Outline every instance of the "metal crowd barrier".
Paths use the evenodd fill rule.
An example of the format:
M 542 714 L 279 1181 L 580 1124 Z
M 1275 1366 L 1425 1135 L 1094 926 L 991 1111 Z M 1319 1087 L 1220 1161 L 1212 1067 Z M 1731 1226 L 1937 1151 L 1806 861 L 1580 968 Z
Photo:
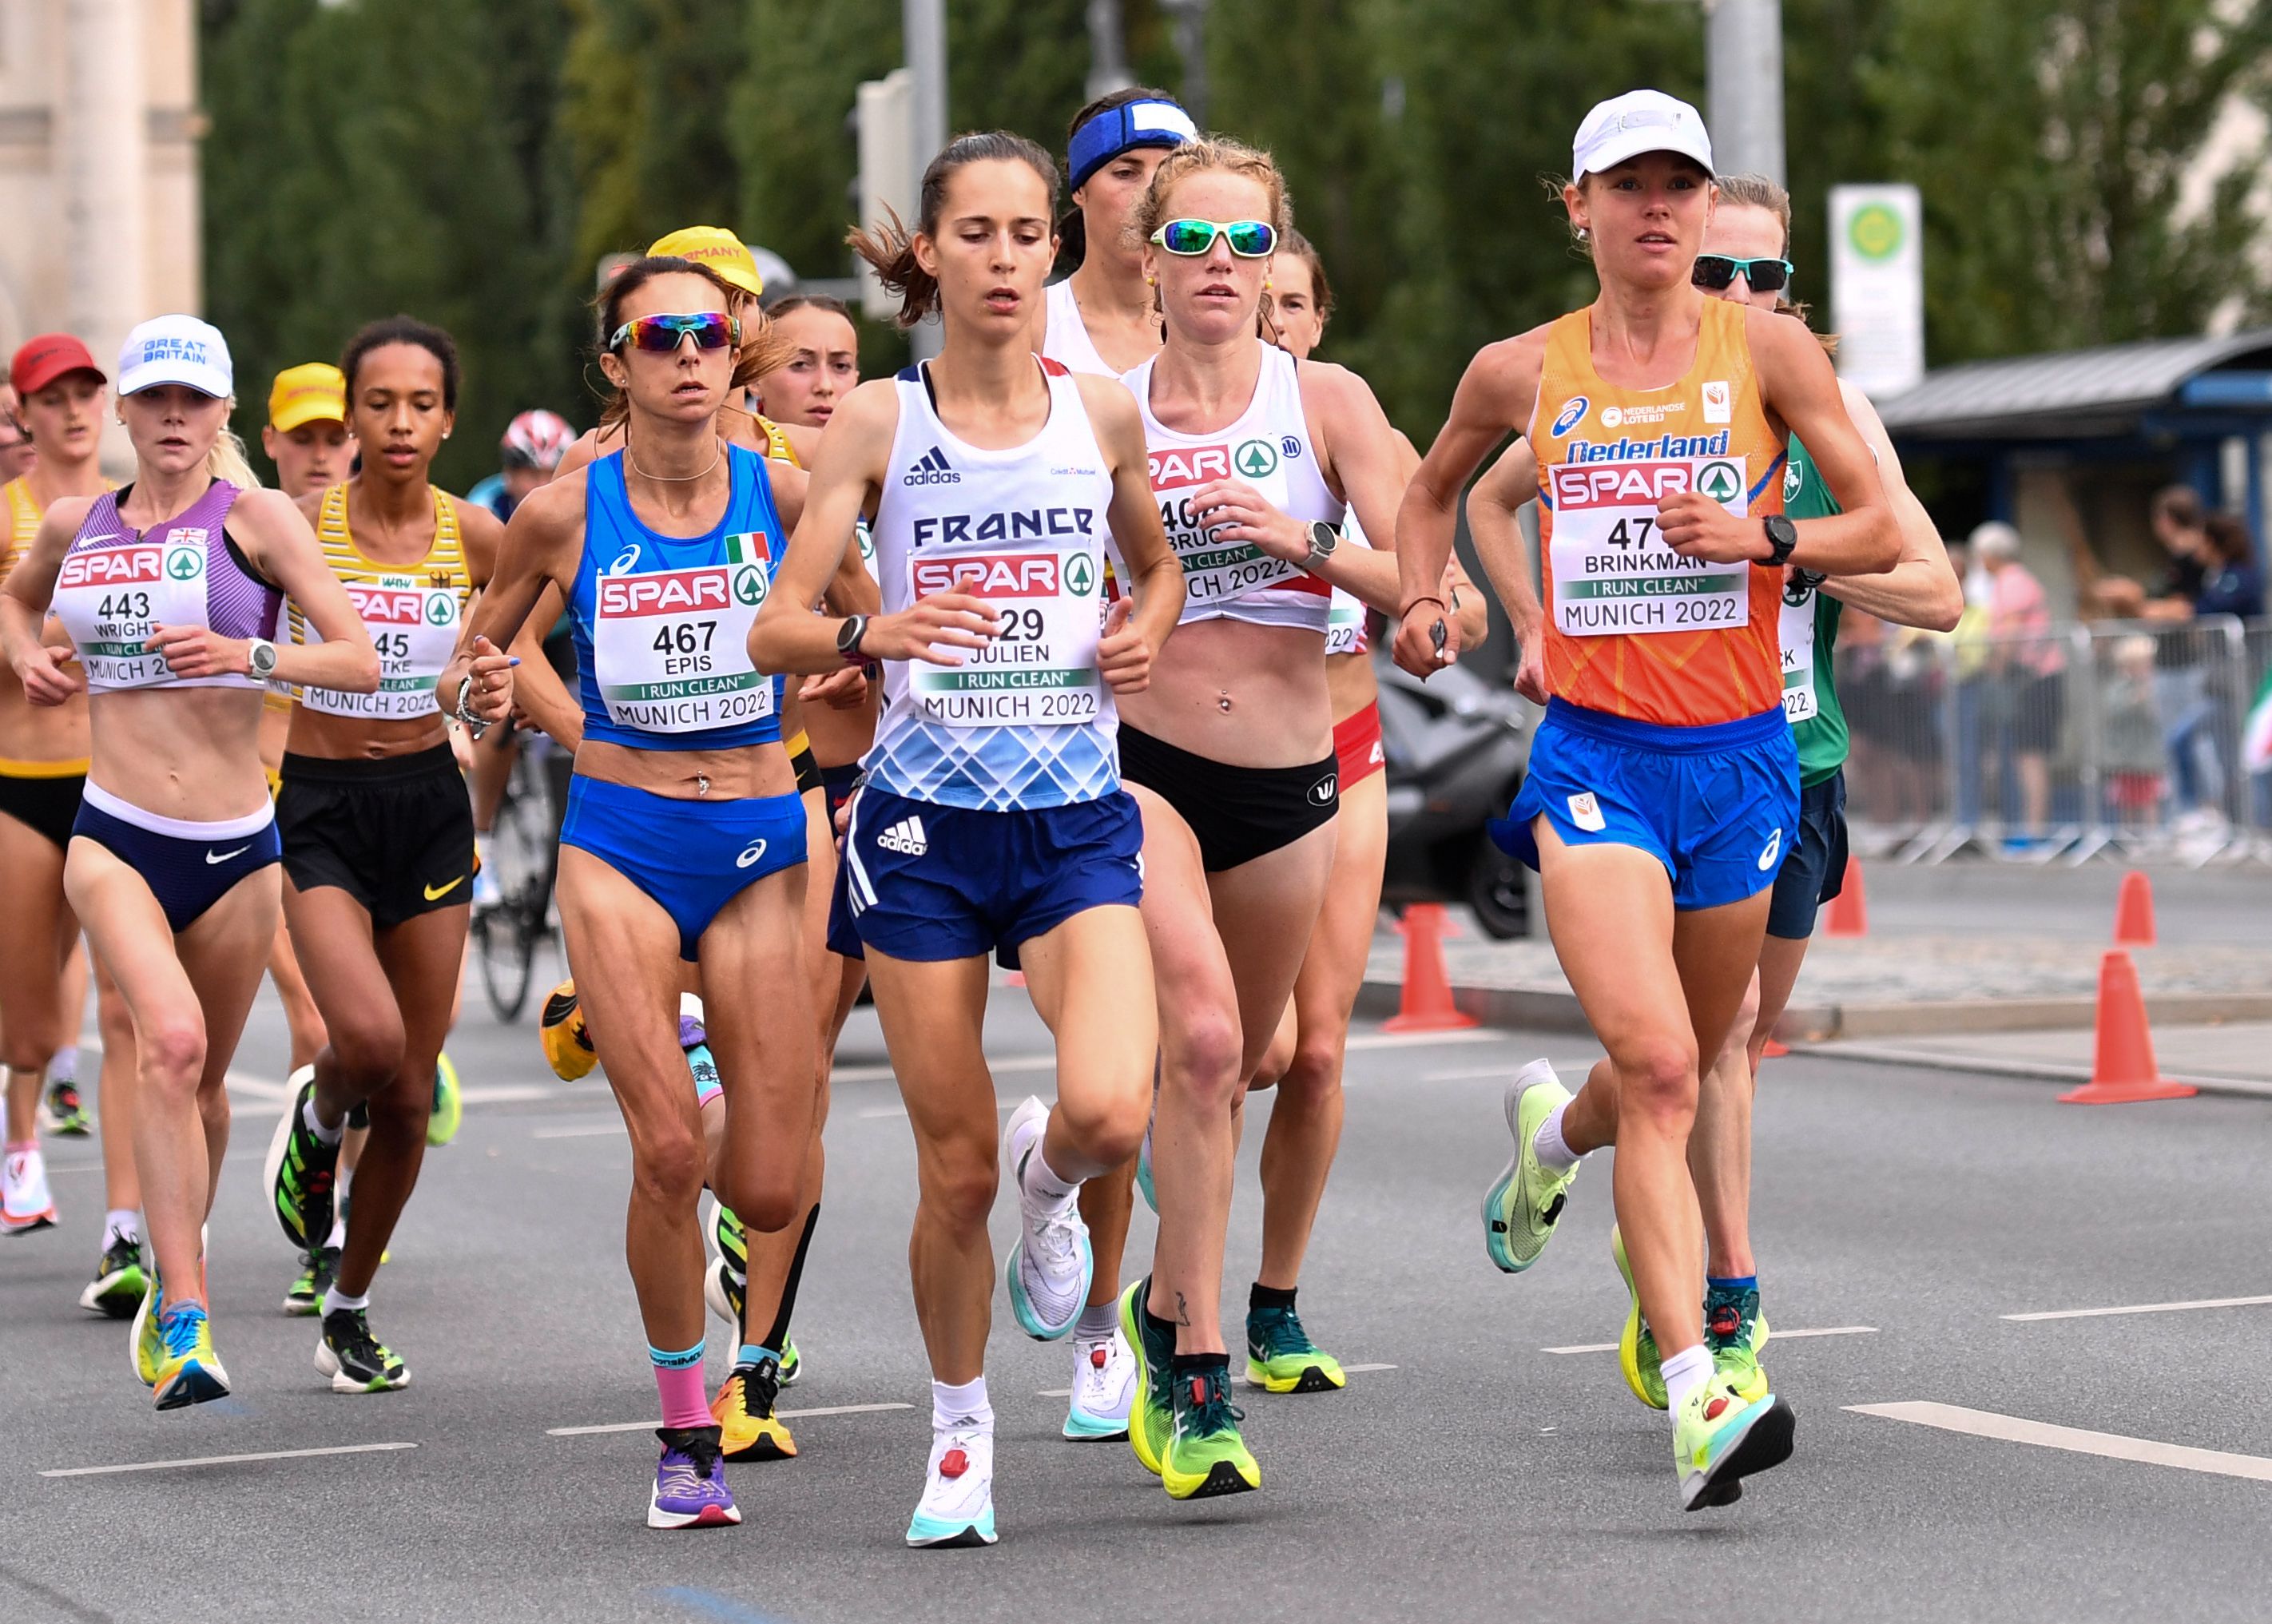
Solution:
M 1848 613 L 1835 653 L 1838 692 L 1849 722 L 1848 805 L 1856 845 L 1865 855 L 1911 863 L 1938 863 L 1964 854 L 2033 864 L 2164 860 L 2192 864 L 2272 860 L 2272 774 L 2249 774 L 2240 753 L 2248 712 L 2272 658 L 2272 624 L 2213 616 L 2186 621 L 2062 625 L 2038 637 L 1923 633 Z

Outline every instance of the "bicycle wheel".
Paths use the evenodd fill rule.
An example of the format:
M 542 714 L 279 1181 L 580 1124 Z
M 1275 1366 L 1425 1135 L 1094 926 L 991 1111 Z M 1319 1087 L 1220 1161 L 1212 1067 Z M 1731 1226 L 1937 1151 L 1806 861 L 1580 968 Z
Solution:
M 485 993 L 499 1022 L 517 1021 L 529 995 L 536 944 L 544 934 L 551 860 L 551 827 L 547 797 L 540 775 L 529 770 L 526 758 L 516 767 L 507 798 L 499 810 L 490 836 L 487 858 L 496 865 L 499 901 L 475 918 Z

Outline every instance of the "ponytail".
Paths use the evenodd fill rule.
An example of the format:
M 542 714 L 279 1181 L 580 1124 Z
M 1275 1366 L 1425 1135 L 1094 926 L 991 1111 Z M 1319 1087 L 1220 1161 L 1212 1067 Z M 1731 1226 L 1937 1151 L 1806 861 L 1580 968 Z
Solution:
M 261 490 L 262 482 L 250 462 L 245 443 L 225 421 L 206 460 L 206 471 L 213 479 L 227 482 L 244 490 Z M 229 403 L 232 412 L 235 404 L 233 398 Z

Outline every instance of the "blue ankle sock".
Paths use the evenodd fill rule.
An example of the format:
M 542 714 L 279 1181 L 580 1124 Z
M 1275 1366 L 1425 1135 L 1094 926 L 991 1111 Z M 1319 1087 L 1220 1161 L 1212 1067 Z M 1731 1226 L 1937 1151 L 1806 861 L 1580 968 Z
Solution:
M 778 1364 L 780 1357 L 777 1351 L 769 1348 L 745 1343 L 739 1345 L 736 1358 L 736 1364 L 741 1366 L 751 1366 L 769 1358 Z
M 1722 1291 L 1734 1293 L 1757 1290 L 1757 1277 L 1755 1274 L 1739 1277 L 1707 1277 L 1708 1291 Z

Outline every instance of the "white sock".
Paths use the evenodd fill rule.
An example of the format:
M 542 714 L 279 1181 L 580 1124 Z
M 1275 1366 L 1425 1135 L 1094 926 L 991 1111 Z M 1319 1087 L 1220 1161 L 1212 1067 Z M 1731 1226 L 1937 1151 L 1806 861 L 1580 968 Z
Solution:
M 1020 1181 L 1027 1192 L 1055 1207 L 1071 1202 L 1076 1197 L 1080 1186 L 1078 1181 L 1065 1181 L 1049 1165 L 1042 1137 L 1037 1136 L 1031 1153 L 1025 1160 Z
M 1666 1388 L 1670 1410 L 1676 1418 L 1687 1396 L 1701 1387 L 1713 1373 L 1715 1366 L 1710 1351 L 1700 1343 L 1663 1359 L 1662 1371 Z
M 334 1283 L 326 1290 L 321 1306 L 321 1314 L 327 1315 L 338 1310 L 361 1311 L 367 1309 L 370 1300 L 369 1292 L 352 1298 L 344 1295 Z
M 985 1379 L 983 1375 L 958 1387 L 933 1381 L 934 1430 L 965 1429 L 992 1431 L 995 1418 L 986 1391 Z
M 345 1130 L 344 1120 L 340 1127 L 325 1128 L 316 1113 L 314 1095 L 310 1093 L 303 1109 L 303 1121 L 319 1141 L 327 1146 L 336 1146 L 341 1142 Z
M 68 1081 L 75 1083 L 78 1054 L 77 1045 L 57 1050 L 52 1059 L 49 1068 L 50 1081 Z
M 1570 1102 L 1566 1101 L 1555 1108 L 1542 1123 L 1534 1138 L 1534 1147 L 1539 1164 L 1548 1172 L 1558 1174 L 1568 1171 L 1581 1159 L 1581 1154 L 1570 1148 L 1563 1137 L 1563 1120 Z
M 124 1239 L 139 1241 L 140 1236 L 138 1213 L 134 1209 L 109 1209 L 106 1214 L 103 1246 L 106 1251 L 116 1242 Z
M 344 1218 L 335 1205 L 335 1213 L 332 1227 L 324 1244 L 326 1247 L 333 1249 L 343 1249 L 346 1237 L 346 1230 Z

